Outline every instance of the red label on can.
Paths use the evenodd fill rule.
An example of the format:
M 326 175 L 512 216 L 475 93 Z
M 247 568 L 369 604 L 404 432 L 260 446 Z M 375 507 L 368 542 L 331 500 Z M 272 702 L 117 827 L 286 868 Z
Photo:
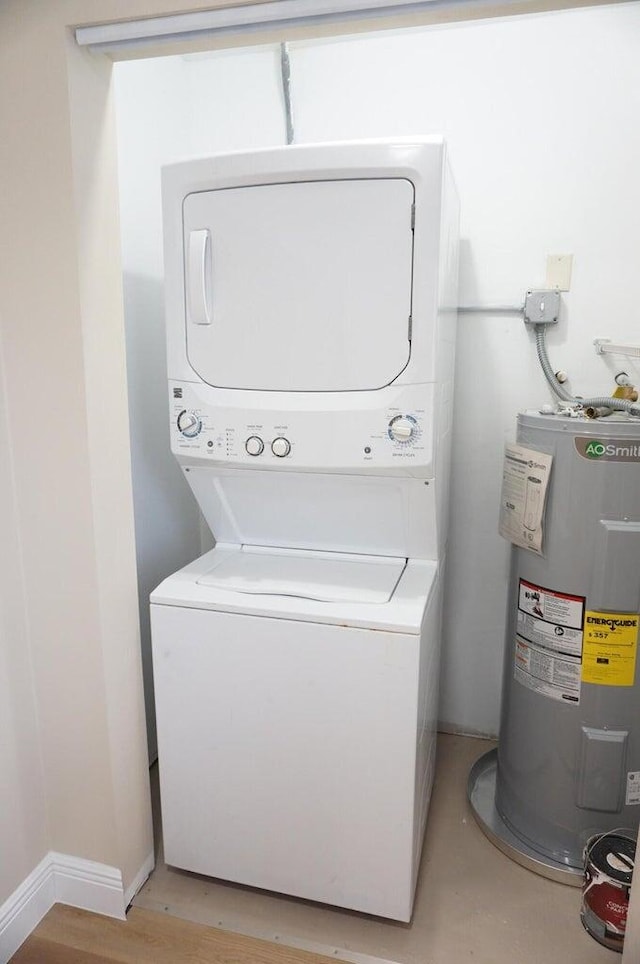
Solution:
M 604 923 L 607 930 L 619 935 L 624 935 L 625 931 L 628 909 L 628 896 L 626 890 L 616 886 L 605 880 L 600 882 L 594 882 L 584 890 L 584 901 L 598 918 Z

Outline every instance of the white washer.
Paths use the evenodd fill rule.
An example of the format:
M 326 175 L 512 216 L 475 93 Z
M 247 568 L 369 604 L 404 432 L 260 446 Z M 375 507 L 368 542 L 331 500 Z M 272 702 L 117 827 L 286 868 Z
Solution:
M 169 864 L 212 876 L 403 920 L 410 917 L 434 760 L 438 670 L 438 617 L 437 566 L 433 563 L 321 553 L 276 552 L 218 545 L 213 551 L 164 582 L 153 595 L 152 618 L 156 696 L 163 709 L 158 721 L 165 858 Z
M 406 921 L 410 919 L 435 761 L 442 569 L 445 551 L 457 271 L 457 203 L 441 138 L 295 147 L 192 161 L 165 169 L 163 181 L 171 445 L 217 542 L 215 549 L 163 582 L 150 597 L 165 854 L 168 863 L 191 871 Z

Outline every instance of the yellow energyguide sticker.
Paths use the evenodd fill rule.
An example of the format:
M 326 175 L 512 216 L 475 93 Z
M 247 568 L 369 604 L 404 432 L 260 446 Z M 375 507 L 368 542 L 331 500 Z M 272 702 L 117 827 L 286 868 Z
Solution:
M 586 611 L 584 621 L 582 677 L 582 682 L 614 686 L 633 686 L 635 677 L 635 668 L 640 615 L 636 614 Z

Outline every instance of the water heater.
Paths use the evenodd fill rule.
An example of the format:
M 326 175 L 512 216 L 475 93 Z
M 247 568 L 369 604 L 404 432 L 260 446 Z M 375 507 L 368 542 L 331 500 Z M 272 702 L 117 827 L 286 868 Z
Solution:
M 543 554 L 512 547 L 499 747 L 476 763 L 469 780 L 469 797 L 481 826 L 494 842 L 514 859 L 549 877 L 579 884 L 583 863 L 583 847 L 593 834 L 623 827 L 636 828 L 640 814 L 640 697 L 636 661 L 640 599 L 640 421 L 624 414 L 591 421 L 583 417 L 529 413 L 518 416 L 518 444 L 553 456 L 545 516 Z M 532 503 L 541 496 L 533 482 L 527 497 Z

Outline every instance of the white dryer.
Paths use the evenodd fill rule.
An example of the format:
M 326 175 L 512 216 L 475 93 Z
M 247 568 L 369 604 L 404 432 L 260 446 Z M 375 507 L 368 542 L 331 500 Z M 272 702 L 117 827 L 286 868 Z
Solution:
M 191 161 L 164 169 L 163 188 L 171 446 L 217 541 L 215 549 L 163 582 L 150 598 L 165 854 L 168 863 L 195 872 L 406 921 L 410 919 L 435 761 L 442 571 L 445 549 L 457 276 L 457 201 L 441 138 L 301 146 Z

